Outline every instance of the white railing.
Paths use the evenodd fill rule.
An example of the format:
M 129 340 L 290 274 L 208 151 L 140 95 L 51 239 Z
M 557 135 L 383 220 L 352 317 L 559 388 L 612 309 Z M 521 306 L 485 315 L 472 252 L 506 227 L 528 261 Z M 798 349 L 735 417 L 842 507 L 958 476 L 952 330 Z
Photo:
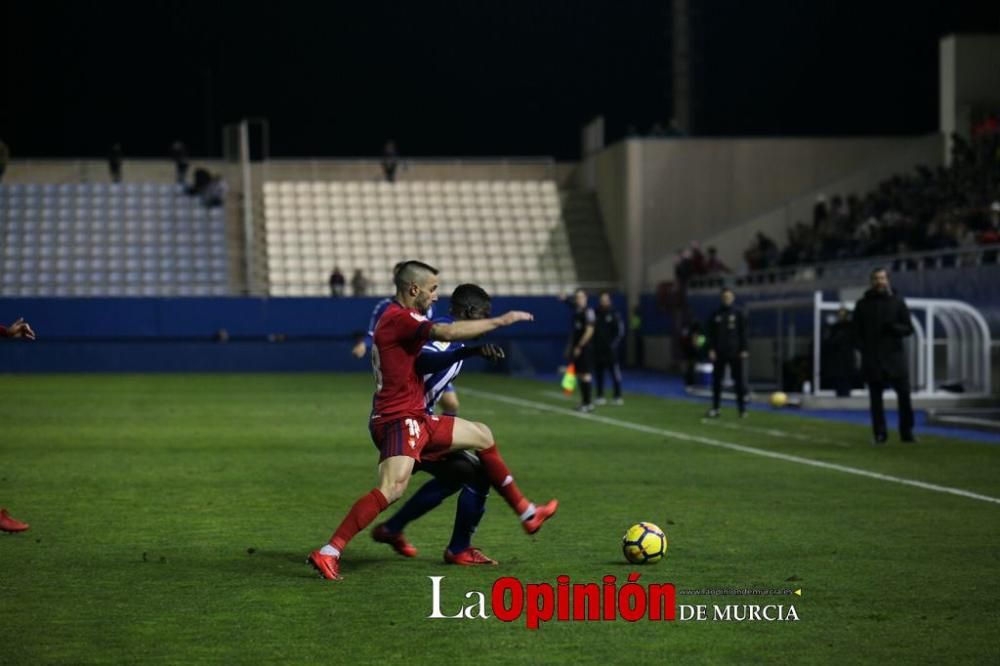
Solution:
M 992 342 L 988 326 L 982 315 L 969 304 L 957 300 L 939 299 L 905 298 L 915 330 L 914 340 L 907 347 L 909 365 L 915 379 L 913 385 L 915 397 L 954 397 L 954 392 L 939 389 L 940 379 L 936 374 L 936 349 L 944 347 L 945 381 L 963 384 L 963 395 L 969 397 L 989 397 L 992 386 L 990 356 Z M 841 306 L 853 311 L 854 302 L 824 301 L 822 291 L 815 291 L 814 298 L 813 362 L 813 393 L 819 395 L 833 395 L 833 390 L 820 390 L 822 326 L 823 312 L 836 312 Z

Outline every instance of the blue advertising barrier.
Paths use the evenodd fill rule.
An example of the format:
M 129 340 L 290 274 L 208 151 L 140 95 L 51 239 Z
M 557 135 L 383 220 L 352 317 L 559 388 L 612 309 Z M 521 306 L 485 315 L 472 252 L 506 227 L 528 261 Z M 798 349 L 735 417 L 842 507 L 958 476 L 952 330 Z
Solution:
M 35 342 L 3 341 L 0 345 L 0 372 L 163 372 L 167 371 L 246 372 L 289 371 L 360 371 L 369 368 L 368 361 L 353 359 L 349 349 L 366 329 L 372 309 L 381 298 L 232 298 L 0 298 L 0 321 L 8 324 L 20 316 L 29 321 L 39 336 Z M 531 311 L 536 320 L 496 331 L 487 338 L 508 348 L 508 360 L 497 369 L 520 374 L 554 370 L 561 362 L 572 315 L 568 306 L 551 297 L 494 297 L 493 313 L 516 309 Z M 447 298 L 435 304 L 435 314 L 447 313 Z M 472 362 L 469 370 L 486 369 L 483 364 Z M 623 316 L 620 297 L 615 299 Z

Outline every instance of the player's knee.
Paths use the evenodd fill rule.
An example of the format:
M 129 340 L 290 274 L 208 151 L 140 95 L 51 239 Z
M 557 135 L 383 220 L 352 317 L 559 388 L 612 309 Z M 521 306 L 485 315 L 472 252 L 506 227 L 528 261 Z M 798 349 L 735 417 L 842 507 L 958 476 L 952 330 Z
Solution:
M 388 503 L 393 503 L 402 497 L 406 490 L 409 481 L 409 477 L 404 478 L 392 478 L 384 480 L 380 486 L 380 490 L 385 497 Z
M 473 426 L 475 434 L 472 444 L 472 448 L 479 450 L 483 450 L 488 448 L 494 444 L 494 441 L 492 432 L 488 426 L 482 423 L 474 422 Z
M 589 382 L 592 381 L 592 374 L 590 373 L 585 373 L 580 376 L 581 381 Z

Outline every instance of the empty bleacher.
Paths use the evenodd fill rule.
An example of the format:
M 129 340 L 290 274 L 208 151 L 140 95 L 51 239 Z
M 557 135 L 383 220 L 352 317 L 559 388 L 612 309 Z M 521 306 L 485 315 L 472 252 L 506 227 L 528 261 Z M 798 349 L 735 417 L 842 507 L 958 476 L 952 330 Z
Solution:
M 314 181 L 270 182 L 264 183 L 264 226 L 269 294 L 276 296 L 328 295 L 328 276 L 336 265 L 349 280 L 355 269 L 362 269 L 370 281 L 369 295 L 391 292 L 391 267 L 401 259 L 417 258 L 441 268 L 445 288 L 467 281 L 477 282 L 495 294 L 556 294 L 577 284 L 577 276 L 561 211 L 559 193 L 553 181 L 408 181 L 393 183 L 366 181 Z
M 206 209 L 197 199 L 178 192 L 172 183 L 128 183 L 24 184 L 0 185 L 0 296 L 184 296 L 223 295 L 229 293 L 227 247 L 224 214 L 221 208 Z

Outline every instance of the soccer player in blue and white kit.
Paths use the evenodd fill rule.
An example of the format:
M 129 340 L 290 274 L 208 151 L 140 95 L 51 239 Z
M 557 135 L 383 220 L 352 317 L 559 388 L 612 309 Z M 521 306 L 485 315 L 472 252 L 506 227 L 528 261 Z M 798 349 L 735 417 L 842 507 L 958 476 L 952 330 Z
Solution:
M 366 335 L 352 347 L 352 354 L 355 358 L 362 359 L 370 354 L 373 342 L 375 328 L 379 320 L 385 311 L 393 301 L 394 297 L 387 297 L 377 302 L 371 314 Z M 457 416 L 459 408 L 459 401 L 454 387 L 449 380 L 440 393 L 438 400 L 440 402 L 443 414 L 451 416 Z M 398 262 L 393 269 L 393 276 L 395 276 L 399 269 L 405 262 Z M 424 314 L 429 319 L 433 319 L 433 306 Z
M 488 565 L 497 563 L 471 544 L 471 539 L 484 513 L 490 483 L 477 456 L 467 451 L 458 451 L 440 460 L 419 462 L 414 469 L 431 473 L 435 477 L 426 483 L 387 521 L 377 526 L 371 534 L 376 541 L 389 544 L 400 554 L 407 557 L 415 557 L 418 550 L 404 538 L 405 526 L 438 506 L 449 496 L 460 491 L 452 537 L 444 553 L 445 562 L 461 565 Z M 427 414 L 432 415 L 436 404 L 460 372 L 464 359 L 479 355 L 496 362 L 504 357 L 502 349 L 493 345 L 466 346 L 461 342 L 429 341 L 424 344 L 416 366 L 417 371 L 423 377 Z M 490 316 L 491 300 L 487 292 L 477 285 L 463 284 L 455 289 L 450 299 L 450 315 L 434 319 L 434 323 L 450 324 L 457 320 L 483 319 Z

